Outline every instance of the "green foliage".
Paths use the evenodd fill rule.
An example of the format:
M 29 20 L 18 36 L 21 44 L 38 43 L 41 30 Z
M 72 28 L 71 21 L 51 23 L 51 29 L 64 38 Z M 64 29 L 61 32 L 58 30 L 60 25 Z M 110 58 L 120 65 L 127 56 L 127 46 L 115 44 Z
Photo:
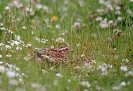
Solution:
M 104 91 L 110 90 L 109 91 L 117 90 L 122 91 L 131 91 L 133 88 L 132 86 L 133 82 L 133 46 L 132 48 L 133 42 L 133 21 L 132 23 L 133 17 L 133 9 L 132 5 L 133 3 L 128 0 L 119 0 L 122 2 L 111 2 L 111 0 L 104 0 L 110 2 L 109 5 L 112 5 L 113 11 L 107 11 L 109 7 L 105 4 L 99 4 L 97 0 L 41 0 L 39 4 L 32 1 L 40 1 L 38 0 L 30 0 L 18 1 L 19 7 L 14 5 L 11 6 L 15 0 L 0 0 L 0 14 L 2 17 L 0 20 L 0 29 L 0 90 L 5 91 L 57 91 L 95 91 L 99 90 Z M 43 48 L 49 48 L 54 46 L 56 48 L 63 46 L 68 46 L 75 51 L 68 55 L 68 61 L 65 63 L 51 63 L 45 62 L 41 64 L 35 62 L 34 56 L 34 52 L 38 49 Z M 115 12 L 116 8 L 120 9 L 121 14 L 116 14 Z M 97 11 L 97 9 L 103 9 L 102 13 Z M 98 21 L 97 18 L 102 17 L 102 20 Z M 5 7 L 9 7 L 9 10 L 5 10 Z M 122 18 L 122 20 L 118 20 L 118 17 Z M 85 62 L 90 61 L 90 65 Z M 33 10 L 28 11 L 30 7 Z M 108 24 L 110 24 L 117 24 L 114 26 Z M 104 21 L 105 25 L 101 23 Z M 105 26 L 107 23 L 107 27 Z

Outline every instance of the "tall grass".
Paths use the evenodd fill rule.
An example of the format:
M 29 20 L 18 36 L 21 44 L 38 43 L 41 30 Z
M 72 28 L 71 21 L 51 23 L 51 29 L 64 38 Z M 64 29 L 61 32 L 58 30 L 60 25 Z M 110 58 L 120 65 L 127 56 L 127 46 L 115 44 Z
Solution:
M 113 6 L 114 11 L 110 12 L 106 12 L 107 6 L 102 4 L 98 4 L 98 0 L 63 0 L 59 1 L 55 0 L 41 0 L 39 4 L 32 1 L 36 0 L 26 0 L 18 2 L 19 8 L 14 6 L 9 6 L 14 2 L 12 1 L 2 0 L 0 4 L 0 14 L 2 17 L 0 20 L 0 57 L 0 91 L 59 91 L 95 91 L 99 90 L 104 91 L 109 90 L 130 91 L 133 89 L 132 85 L 133 81 L 133 71 L 132 67 L 133 55 L 132 21 L 132 2 L 128 1 L 120 0 L 121 2 L 113 3 L 115 2 L 109 3 Z M 49 48 L 53 46 L 56 48 L 63 46 L 68 46 L 75 51 L 68 55 L 67 65 L 53 63 L 49 63 L 45 62 L 41 64 L 36 63 L 34 59 L 34 50 L 41 48 Z M 117 25 L 111 29 L 110 27 L 102 28 L 99 24 L 106 18 L 108 23 L 111 19 Z M 118 7 L 122 8 L 120 10 L 121 14 L 115 14 L 115 9 Z M 85 65 L 84 61 L 88 61 L 92 61 L 90 66 Z M 62 43 L 55 41 L 59 38 L 66 40 Z M 95 21 L 97 17 L 101 17 L 104 19 L 100 21 Z M 104 12 L 100 13 L 97 12 L 97 9 L 104 9 Z M 117 21 L 117 17 L 122 17 L 122 21 Z M 51 20 L 54 15 L 58 19 Z M 36 8 L 37 5 L 41 5 L 41 8 Z M 27 11 L 30 7 L 33 11 Z M 79 23 L 79 27 L 77 27 L 77 23 Z M 105 0 L 110 2 L 110 0 Z M 5 8 L 9 7 L 9 9 Z

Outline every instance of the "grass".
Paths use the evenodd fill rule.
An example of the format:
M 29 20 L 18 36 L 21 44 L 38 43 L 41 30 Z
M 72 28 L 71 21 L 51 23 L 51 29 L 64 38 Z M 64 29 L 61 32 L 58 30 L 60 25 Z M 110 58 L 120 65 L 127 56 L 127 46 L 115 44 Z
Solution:
M 132 85 L 133 81 L 133 71 L 132 67 L 133 61 L 133 33 L 132 28 L 133 24 L 132 19 L 133 19 L 132 12 L 132 3 L 128 0 L 120 0 L 120 2 L 110 2 L 109 5 L 112 5 L 113 11 L 109 10 L 108 6 L 98 3 L 98 0 L 63 0 L 59 1 L 53 0 L 41 0 L 40 3 L 42 5 L 41 8 L 36 8 L 37 3 L 36 3 L 31 0 L 27 0 L 19 2 L 18 1 L 19 9 L 14 6 L 10 6 L 13 2 L 6 0 L 2 0 L 0 4 L 0 16 L 3 16 L 0 19 L 0 83 L 0 91 L 59 91 L 95 91 L 99 90 L 104 91 L 108 91 L 116 90 L 123 91 L 130 91 L 133 89 Z M 68 55 L 67 67 L 62 64 L 50 64 L 45 62 L 41 64 L 36 63 L 33 57 L 35 50 L 39 48 L 50 48 L 52 45 L 56 48 L 67 45 L 75 51 Z M 87 61 L 85 60 L 90 59 L 96 62 L 89 66 L 86 66 L 83 61 Z M 59 38 L 65 39 L 63 43 L 55 41 Z M 97 9 L 103 9 L 105 12 L 97 12 Z M 98 16 L 102 18 L 102 20 L 97 21 Z M 28 10 L 30 7 L 32 10 L 30 13 Z M 111 24 L 116 24 L 112 28 L 110 24 Z M 122 18 L 122 20 L 118 20 L 118 17 Z M 120 12 L 120 15 L 115 13 Z M 120 7 L 122 9 L 115 9 Z M 109 24 L 109 21 L 113 22 Z M 82 54 L 85 57 L 81 57 Z

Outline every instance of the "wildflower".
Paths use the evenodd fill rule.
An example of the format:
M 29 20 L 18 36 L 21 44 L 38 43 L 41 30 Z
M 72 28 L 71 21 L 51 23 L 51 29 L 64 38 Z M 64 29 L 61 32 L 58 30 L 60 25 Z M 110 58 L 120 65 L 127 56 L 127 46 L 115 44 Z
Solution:
M 102 17 L 98 17 L 97 16 L 96 21 L 102 21 Z
M 126 59 L 122 59 L 122 62 L 124 62 L 128 63 L 129 61 L 127 58 Z
M 60 27 L 60 25 L 56 25 L 56 28 L 59 29 Z
M 122 17 L 117 17 L 117 21 L 122 21 Z
M 59 37 L 59 38 L 56 39 L 56 42 L 60 43 L 64 43 L 64 38 Z
M 22 30 L 23 28 L 24 30 L 28 28 L 26 26 L 22 26 Z
M 125 72 L 128 70 L 127 66 L 121 66 L 120 69 Z
M 100 86 L 96 85 L 96 89 L 101 91 L 102 88 Z
M 6 47 L 6 51 L 7 50 L 11 49 L 11 46 L 7 45 L 4 47 Z
M 31 15 L 34 15 L 34 13 L 32 9 L 33 8 L 28 8 L 26 7 L 25 11 Z
M 72 26 L 72 28 L 81 29 L 81 25 L 80 22 L 75 22 Z
M 107 28 L 108 26 L 107 21 L 101 21 L 100 23 L 100 27 L 103 28 Z
M 129 76 L 133 76 L 133 71 L 130 71 L 126 73 L 125 76 L 128 77 Z
M 31 60 L 30 56 L 26 56 L 25 55 L 24 60 L 28 61 L 30 58 Z
M 130 2 L 133 2 L 133 0 L 130 0 Z
M 42 38 L 41 43 L 45 43 L 43 44 L 47 43 L 48 40 L 47 39 L 43 39 Z
M 51 21 L 53 22 L 57 22 L 58 18 L 55 14 L 53 17 L 52 15 Z
M 0 60 L 0 65 L 3 64 L 2 60 L 1 62 Z
M 116 15 L 120 15 L 121 14 L 120 10 L 116 10 L 115 13 Z
M 0 65 L 0 72 L 3 73 L 4 73 L 5 69 L 5 67 Z
M 21 44 L 21 43 L 17 41 L 13 41 L 14 44 L 17 45 Z
M 79 42 L 78 44 L 76 44 L 77 47 L 81 46 Z
M 55 66 L 51 66 L 53 67 L 50 67 L 50 70 L 55 70 Z
M 2 43 L 0 43 L 0 47 L 4 46 L 4 44 Z
M 104 11 L 104 9 L 97 9 L 96 11 L 99 13 L 103 13 Z
M 26 47 L 28 47 L 32 46 L 32 43 L 30 42 L 28 43 L 27 43 Z
M 79 83 L 81 84 L 80 85 L 90 88 L 90 83 L 87 81 L 83 81 Z
M 92 63 L 96 64 L 96 61 L 94 60 L 92 60 L 91 59 Z
M 121 82 L 120 86 L 126 86 L 127 85 L 126 82 L 122 81 L 124 82 Z
M 57 73 L 56 72 L 56 76 L 62 78 L 63 76 L 61 74 Z
M 47 73 L 47 71 L 42 69 L 43 74 L 44 73 Z
M 68 79 L 67 82 L 70 83 L 71 83 L 71 79 Z
M 15 73 L 17 72 L 11 70 L 7 70 L 6 73 L 7 77 L 12 78 L 17 77 L 15 76 L 19 73 Z
M 1 28 L 4 24 L 2 23 L 0 23 Z
M 9 52 L 7 55 L 6 53 L 6 57 L 9 58 L 12 56 Z
M 18 47 L 17 45 L 16 50 L 22 50 L 22 49 L 19 45 Z
M 0 58 L 2 58 L 2 55 L 0 53 Z
M 119 6 L 118 6 L 114 9 L 119 10 L 122 8 Z
M 85 54 L 81 54 L 81 58 L 85 57 Z
M 6 28 L 2 27 L 1 26 L 0 30 L 4 30 L 2 31 L 7 30 Z
M 15 39 L 18 40 L 22 39 L 21 38 L 20 35 L 15 35 Z
M 113 88 L 112 89 L 116 91 L 120 90 L 121 88 L 121 86 L 113 86 Z
M 9 11 L 11 8 L 8 6 L 6 6 L 5 9 L 7 11 Z
M 36 8 L 37 10 L 41 10 L 42 9 L 42 5 L 40 4 L 36 4 Z
M 12 34 L 14 32 L 12 30 L 8 30 L 8 32 Z

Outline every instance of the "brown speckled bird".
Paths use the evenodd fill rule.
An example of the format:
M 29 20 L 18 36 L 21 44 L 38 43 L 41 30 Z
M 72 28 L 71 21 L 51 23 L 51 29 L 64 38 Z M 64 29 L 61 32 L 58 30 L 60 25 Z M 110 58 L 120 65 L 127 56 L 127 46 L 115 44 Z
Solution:
M 73 51 L 68 47 L 61 47 L 59 48 L 45 48 L 38 51 L 34 53 L 36 54 L 34 55 L 35 61 L 41 63 L 39 62 L 44 62 L 45 60 L 49 62 L 54 62 L 63 61 L 67 60 L 68 53 Z

